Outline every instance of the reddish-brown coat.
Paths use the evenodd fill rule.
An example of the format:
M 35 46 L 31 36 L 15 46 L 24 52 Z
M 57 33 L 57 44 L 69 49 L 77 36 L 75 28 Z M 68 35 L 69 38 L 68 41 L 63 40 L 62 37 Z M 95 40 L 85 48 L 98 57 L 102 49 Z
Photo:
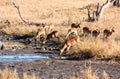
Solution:
M 78 32 L 77 34 L 77 29 L 75 28 L 72 28 L 68 29 L 68 34 L 67 32 L 66 38 L 68 38 L 68 37 L 71 33 L 75 33 L 77 36 Z
M 104 29 L 103 34 L 105 37 L 106 38 L 107 38 L 112 35 L 113 31 L 114 33 L 115 31 L 113 27 L 112 30 L 106 29 Z
M 38 29 L 36 38 L 37 37 L 38 37 L 42 35 L 43 33 L 45 36 L 45 32 L 44 28 L 39 28 L 41 29 Z
M 65 49 L 67 48 L 67 52 L 71 46 L 78 42 L 79 42 L 79 36 L 77 34 L 76 36 L 71 38 L 72 39 L 68 39 L 65 43 L 63 47 L 60 51 L 60 55 L 62 55 Z
M 46 40 L 48 40 L 55 37 L 58 37 L 58 33 L 60 33 L 56 30 L 52 31 L 49 35 L 48 33 Z

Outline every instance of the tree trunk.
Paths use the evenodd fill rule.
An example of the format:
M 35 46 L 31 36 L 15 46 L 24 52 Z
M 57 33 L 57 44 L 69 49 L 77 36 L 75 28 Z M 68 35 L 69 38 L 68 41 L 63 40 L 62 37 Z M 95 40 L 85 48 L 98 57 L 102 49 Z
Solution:
M 103 4 L 101 7 L 98 2 L 98 5 L 97 3 L 96 10 L 92 12 L 93 14 L 94 15 L 90 16 L 90 11 L 88 7 L 88 21 L 91 22 L 98 21 L 101 16 L 102 16 L 104 11 L 105 11 L 106 8 L 110 6 L 110 3 L 111 5 L 113 1 L 111 0 L 112 1 L 108 0 L 104 3 Z M 118 2 L 117 1 L 117 3 L 118 3 Z
M 115 6 L 120 7 L 120 0 L 116 0 L 113 2 L 113 6 Z

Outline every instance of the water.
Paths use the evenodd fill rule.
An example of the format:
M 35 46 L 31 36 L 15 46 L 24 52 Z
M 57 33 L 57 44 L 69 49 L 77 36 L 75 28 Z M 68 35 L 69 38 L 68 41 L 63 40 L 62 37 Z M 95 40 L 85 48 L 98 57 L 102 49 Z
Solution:
M 54 55 L 52 54 L 41 54 L 37 53 L 39 54 L 33 53 L 26 53 L 20 52 L 14 53 L 10 52 L 6 54 L 4 54 L 0 53 L 0 62 L 29 62 L 39 60 L 59 60 L 59 56 L 55 54 Z M 68 58 L 66 57 L 61 57 L 61 59 L 65 60 L 66 59 Z M 50 57 L 53 56 L 52 58 Z
M 48 60 L 51 59 L 47 56 L 49 55 L 36 54 L 32 54 L 18 53 L 19 54 L 10 53 L 12 54 L 0 55 L 0 62 L 22 62 L 29 61 L 42 60 Z

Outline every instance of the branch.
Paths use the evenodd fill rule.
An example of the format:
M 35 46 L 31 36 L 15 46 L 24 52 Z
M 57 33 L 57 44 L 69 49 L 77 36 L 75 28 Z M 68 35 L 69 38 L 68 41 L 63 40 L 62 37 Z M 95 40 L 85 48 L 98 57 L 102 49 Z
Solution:
M 120 0 L 113 0 L 113 6 L 115 6 L 120 7 Z
M 15 6 L 17 5 L 13 2 L 13 6 L 18 10 L 18 13 L 21 19 L 25 24 L 30 25 L 40 26 L 42 24 L 40 23 L 28 22 L 25 20 L 23 18 L 19 9 L 19 6 Z
M 111 1 L 107 0 L 101 7 L 99 12 L 99 16 L 101 16 L 106 8 L 109 7 L 110 3 L 111 5 Z
M 88 21 L 92 20 L 91 19 L 90 12 L 89 8 L 87 8 L 88 12 Z
M 106 0 L 105 4 L 104 2 L 102 6 L 100 6 L 99 2 L 96 7 L 96 10 L 92 12 L 93 14 L 91 17 L 89 7 L 87 8 L 88 12 L 88 21 L 91 22 L 98 21 L 99 19 L 102 15 L 105 9 L 110 6 L 110 3 L 111 5 L 114 0 Z

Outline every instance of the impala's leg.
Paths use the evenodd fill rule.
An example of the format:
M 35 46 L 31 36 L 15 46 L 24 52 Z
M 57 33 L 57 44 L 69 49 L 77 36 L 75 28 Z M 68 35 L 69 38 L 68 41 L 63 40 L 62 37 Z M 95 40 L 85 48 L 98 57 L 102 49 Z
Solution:
M 35 43 L 35 46 L 37 46 L 37 38 L 34 39 Z
M 70 44 L 67 48 L 67 50 L 68 52 L 71 46 Z
M 78 36 L 77 43 L 80 43 L 80 38 Z
M 65 49 L 66 47 L 67 49 L 67 47 L 66 43 L 60 51 L 60 60 L 61 58 L 61 57 Z

